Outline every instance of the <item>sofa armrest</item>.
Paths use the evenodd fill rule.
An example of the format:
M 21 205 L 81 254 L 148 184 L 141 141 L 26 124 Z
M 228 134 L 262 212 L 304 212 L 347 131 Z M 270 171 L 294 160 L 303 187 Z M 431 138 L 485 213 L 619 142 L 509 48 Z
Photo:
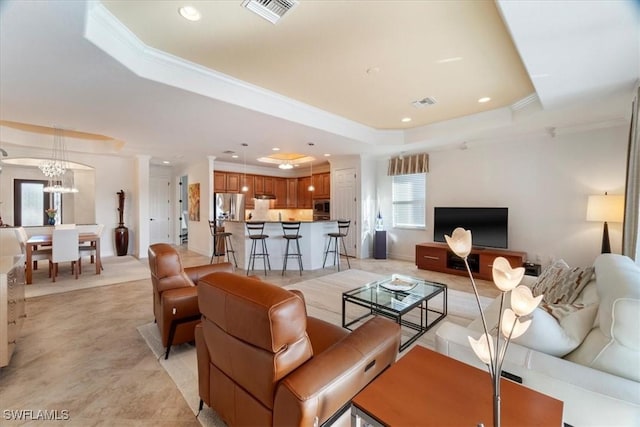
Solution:
M 161 311 L 162 309 L 161 319 L 156 319 L 159 323 L 163 345 L 167 347 L 171 323 L 175 319 L 184 319 L 188 317 L 200 315 L 198 304 L 197 288 L 193 286 L 184 287 L 171 289 L 164 291 L 160 297 L 161 301 Z M 178 343 L 179 339 L 173 343 Z
M 198 375 L 199 395 L 201 400 L 209 406 L 211 405 L 209 388 L 210 382 L 210 362 L 209 353 L 204 338 L 203 328 L 201 322 L 195 326 L 194 334 L 195 336 L 197 360 Z
M 311 342 L 314 355 L 319 355 L 335 344 L 345 338 L 350 333 L 345 329 L 317 318 L 308 316 L 307 319 L 307 333 Z
M 380 317 L 371 319 L 337 343 L 308 361 L 281 381 L 277 388 L 273 413 L 274 425 L 307 425 L 322 424 L 334 414 L 372 380 L 395 361 L 400 343 L 400 327 L 393 321 Z
M 197 266 L 184 268 L 184 271 L 192 282 L 196 285 L 201 278 L 209 274 L 216 272 L 234 272 L 234 265 L 228 262 L 223 263 L 213 264 L 208 264 Z
M 640 421 L 640 383 L 639 383 L 560 358 L 552 356 L 515 344 L 511 343 L 506 354 L 503 369 L 521 377 L 525 386 L 563 401 L 564 405 L 564 421 L 571 425 L 638 425 Z M 436 332 L 436 351 L 484 370 L 487 369 L 474 354 L 468 342 L 467 336 L 473 332 L 462 326 L 448 322 L 443 322 Z

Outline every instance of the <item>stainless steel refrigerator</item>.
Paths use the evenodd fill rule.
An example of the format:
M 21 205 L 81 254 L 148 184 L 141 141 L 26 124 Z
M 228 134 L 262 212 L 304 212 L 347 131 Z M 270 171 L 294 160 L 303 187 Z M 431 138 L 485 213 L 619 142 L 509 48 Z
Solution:
M 216 226 L 223 226 L 224 220 L 240 221 L 244 220 L 244 194 L 240 193 L 214 193 L 215 211 Z

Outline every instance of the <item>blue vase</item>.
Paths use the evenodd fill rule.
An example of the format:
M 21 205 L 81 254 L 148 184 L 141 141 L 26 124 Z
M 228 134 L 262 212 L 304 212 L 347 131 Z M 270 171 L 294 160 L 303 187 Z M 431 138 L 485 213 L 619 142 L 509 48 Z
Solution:
M 48 224 L 51 225 L 55 225 L 55 217 L 49 217 L 48 220 Z

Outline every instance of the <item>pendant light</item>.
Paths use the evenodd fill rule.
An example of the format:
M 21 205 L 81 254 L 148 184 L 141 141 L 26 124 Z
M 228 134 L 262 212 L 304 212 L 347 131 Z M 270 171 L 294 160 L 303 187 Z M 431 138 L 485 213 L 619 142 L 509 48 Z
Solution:
M 47 159 L 40 163 L 39 168 L 44 175 L 48 178 L 48 185 L 43 188 L 43 191 L 49 193 L 77 193 L 78 191 L 74 184 L 74 174 L 69 165 L 67 152 L 63 135 L 63 129 L 58 128 L 54 128 L 54 137 L 51 158 Z
M 243 171 L 243 185 L 241 189 L 243 193 L 248 191 L 249 189 L 247 185 L 246 176 L 246 147 L 249 145 L 245 143 L 242 143 L 243 149 L 243 160 L 244 164 Z
M 313 157 L 310 163 L 310 184 L 308 187 L 308 191 L 311 192 L 315 191 L 315 188 L 313 184 L 313 159 L 314 161 Z M 311 142 L 307 144 L 311 147 L 315 144 Z

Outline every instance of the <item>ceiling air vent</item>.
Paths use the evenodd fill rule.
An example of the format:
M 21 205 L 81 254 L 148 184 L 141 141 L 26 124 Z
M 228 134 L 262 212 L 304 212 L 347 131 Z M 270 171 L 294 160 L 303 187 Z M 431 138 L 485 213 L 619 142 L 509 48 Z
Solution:
M 427 97 L 413 102 L 410 104 L 417 108 L 423 108 L 429 106 L 434 105 L 438 102 L 435 98 L 431 97 Z
M 272 23 L 275 24 L 288 12 L 298 4 L 298 0 L 243 0 L 242 6 L 252 11 Z
M 523 109 L 529 105 L 534 103 L 538 101 L 538 97 L 536 93 L 532 93 L 526 97 L 512 104 L 511 107 L 512 110 L 515 111 Z

